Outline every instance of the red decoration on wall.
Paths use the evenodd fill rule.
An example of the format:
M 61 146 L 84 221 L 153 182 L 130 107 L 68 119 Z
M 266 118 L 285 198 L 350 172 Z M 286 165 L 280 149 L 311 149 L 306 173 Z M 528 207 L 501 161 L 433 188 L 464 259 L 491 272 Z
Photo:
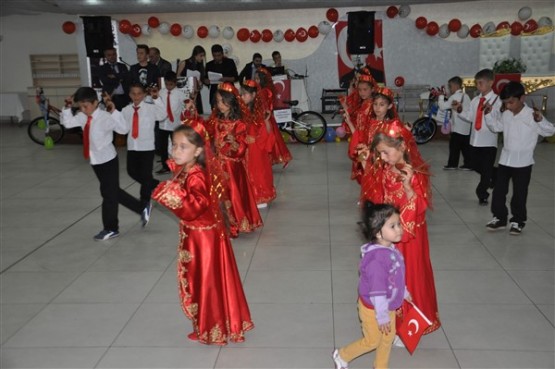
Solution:
M 285 31 L 284 35 L 284 39 L 288 42 L 292 42 L 294 40 L 296 36 L 295 31 L 291 30 L 293 29 L 289 29 Z
M 301 27 L 297 29 L 295 36 L 297 40 L 297 41 L 302 42 L 306 41 L 308 37 L 308 33 L 306 29 L 302 27 Z
M 520 22 L 516 21 L 511 24 L 511 34 L 514 36 L 519 36 L 522 32 L 524 27 L 523 26 Z
M 240 28 L 237 32 L 237 39 L 243 42 L 249 39 L 250 33 L 248 29 L 246 28 Z
M 158 18 L 154 16 L 152 16 L 148 18 L 148 25 L 152 28 L 157 28 L 160 24 L 160 22 Z
M 315 25 L 313 25 L 309 27 L 308 32 L 309 37 L 314 38 L 318 37 L 319 33 L 319 30 L 317 26 Z
M 497 25 L 496 30 L 509 29 L 511 28 L 510 23 L 507 21 L 502 21 Z
M 448 24 L 448 27 L 449 31 L 454 32 L 458 32 L 462 26 L 462 24 L 460 20 L 455 18 L 456 19 L 452 19 Z
M 416 28 L 421 29 L 422 29 L 426 28 L 427 24 L 428 23 L 426 18 L 422 16 L 420 16 L 415 20 L 415 24 Z
M 128 20 L 121 20 L 119 23 L 119 31 L 124 34 L 128 34 L 131 32 L 132 26 L 131 22 Z
M 268 42 L 272 41 L 273 37 L 273 33 L 272 31 L 268 29 L 264 29 L 262 32 L 262 41 L 264 42 Z
M 197 29 L 197 33 L 198 37 L 202 38 L 206 38 L 208 35 L 208 28 L 205 26 L 201 26 Z
M 428 23 L 426 27 L 426 33 L 431 36 L 432 36 L 436 35 L 439 31 L 439 25 L 434 21 L 432 21 Z
M 405 81 L 403 77 L 401 76 L 399 76 L 395 78 L 394 82 L 397 87 L 402 87 L 405 83 Z
M 389 18 L 394 18 L 399 12 L 398 8 L 395 6 L 391 6 L 387 8 L 386 13 Z
M 63 23 L 62 28 L 63 32 L 64 32 L 67 34 L 71 34 L 75 32 L 76 28 L 75 22 L 67 21 Z
M 471 37 L 475 38 L 479 37 L 482 33 L 482 26 L 481 28 L 480 24 L 474 24 L 470 29 L 469 33 Z
M 326 18 L 331 22 L 337 22 L 339 15 L 338 17 L 338 13 L 337 9 L 333 8 L 329 8 L 326 13 Z
M 539 27 L 537 22 L 533 19 L 529 19 L 524 25 L 523 31 L 526 33 L 528 33 L 536 31 L 538 28 Z
M 262 36 L 260 32 L 258 30 L 254 30 L 250 32 L 250 37 L 249 37 L 251 41 L 255 43 L 259 42 Z
M 173 36 L 177 36 L 181 35 L 182 31 L 182 28 L 180 24 L 176 23 L 173 23 L 170 28 L 170 32 Z
M 130 31 L 130 35 L 133 37 L 138 37 L 141 35 L 142 31 L 141 26 L 138 24 L 134 24 L 131 29 Z

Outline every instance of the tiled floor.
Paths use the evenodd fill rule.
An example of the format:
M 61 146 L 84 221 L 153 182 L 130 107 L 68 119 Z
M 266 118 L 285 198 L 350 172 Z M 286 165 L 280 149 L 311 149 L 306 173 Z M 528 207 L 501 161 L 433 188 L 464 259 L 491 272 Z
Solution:
M 177 220 L 157 205 L 147 230 L 141 230 L 138 217 L 123 208 L 120 212 L 122 237 L 105 243 L 94 242 L 92 236 L 100 229 L 100 199 L 97 180 L 88 164 L 82 159 L 80 145 L 62 144 L 49 151 L 29 141 L 23 126 L 1 124 L 1 315 L 2 368 L 316 368 L 333 368 L 330 354 L 334 346 L 344 345 L 360 335 L 356 309 L 357 265 L 361 240 L 357 230 L 357 186 L 348 179 L 350 168 L 344 143 L 319 144 L 313 147 L 290 145 L 296 160 L 284 171 L 275 166 L 275 181 L 280 196 L 263 214 L 266 226 L 256 233 L 238 238 L 233 244 L 256 328 L 247 334 L 246 343 L 210 348 L 186 339 L 191 327 L 178 305 L 175 275 Z M 443 328 L 424 338 L 414 357 L 401 348 L 394 348 L 390 366 L 397 368 L 554 368 L 554 144 L 538 144 L 528 204 L 530 219 L 521 237 L 510 236 L 507 231 L 489 234 L 483 226 L 491 218 L 488 208 L 479 207 L 473 193 L 478 176 L 472 172 L 442 171 L 447 153 L 447 141 L 435 141 L 420 148 L 434 169 L 434 211 L 429 213 L 429 232 Z M 139 187 L 129 179 L 120 158 L 122 186 L 136 194 Z M 353 361 L 350 368 L 370 368 L 374 357 L 371 353 Z

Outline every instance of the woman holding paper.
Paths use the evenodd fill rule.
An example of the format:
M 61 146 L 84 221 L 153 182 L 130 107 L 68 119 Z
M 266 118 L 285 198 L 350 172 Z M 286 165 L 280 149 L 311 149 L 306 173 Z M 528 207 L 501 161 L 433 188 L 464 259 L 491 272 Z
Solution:
M 180 77 L 195 77 L 197 82 L 196 84 L 196 92 L 192 98 L 195 100 L 197 113 L 199 114 L 203 114 L 203 106 L 200 91 L 202 87 L 202 80 L 205 75 L 205 67 L 204 63 L 206 54 L 205 50 L 201 45 L 196 45 L 193 49 L 191 57 L 180 62 L 176 74 Z

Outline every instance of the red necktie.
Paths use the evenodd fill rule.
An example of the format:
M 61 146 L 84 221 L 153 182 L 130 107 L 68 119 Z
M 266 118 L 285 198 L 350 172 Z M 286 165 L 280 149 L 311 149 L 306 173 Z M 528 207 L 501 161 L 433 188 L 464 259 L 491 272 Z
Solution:
M 140 107 L 138 106 L 133 106 L 134 110 L 132 126 L 132 138 L 136 139 L 138 137 L 139 133 L 139 116 L 138 111 Z
M 486 98 L 482 96 L 479 101 L 479 103 L 476 114 L 475 121 L 475 128 L 476 130 L 480 130 L 482 126 L 483 112 L 484 103 L 486 99 Z
M 90 146 L 89 139 L 90 131 L 90 127 L 92 119 L 92 116 L 88 116 L 87 121 L 84 127 L 83 132 L 83 154 L 85 159 L 89 159 L 90 155 Z
M 168 118 L 173 124 L 174 120 L 173 113 L 172 113 L 170 101 L 170 91 L 168 91 L 167 98 L 167 112 Z

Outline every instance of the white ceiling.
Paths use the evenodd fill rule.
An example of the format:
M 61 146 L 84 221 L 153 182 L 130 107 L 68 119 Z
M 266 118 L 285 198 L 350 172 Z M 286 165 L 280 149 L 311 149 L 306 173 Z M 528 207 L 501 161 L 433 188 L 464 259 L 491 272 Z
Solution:
M 454 1 L 429 0 L 292 0 L 0 0 L 0 16 L 19 14 L 54 13 L 89 15 L 105 15 L 139 13 L 146 13 L 153 14 L 157 13 L 190 12 L 229 11 L 252 10 L 292 9 L 311 8 L 378 6 L 385 6 L 407 4 L 445 3 Z M 478 0 L 458 0 L 457 2 Z

